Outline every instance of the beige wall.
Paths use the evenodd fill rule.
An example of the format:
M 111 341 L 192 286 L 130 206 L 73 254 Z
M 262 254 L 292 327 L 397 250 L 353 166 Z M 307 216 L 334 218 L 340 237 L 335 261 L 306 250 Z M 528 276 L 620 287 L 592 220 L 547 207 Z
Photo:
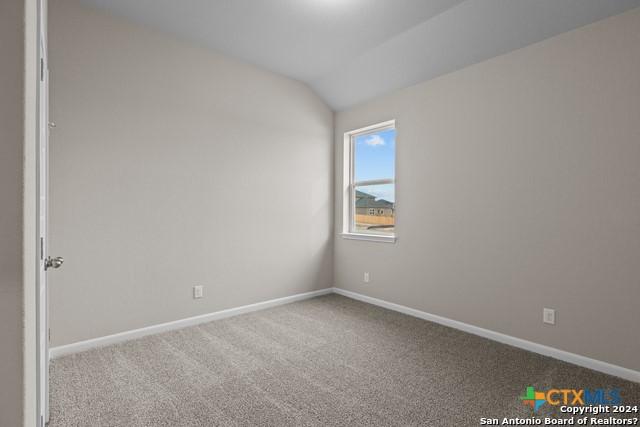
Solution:
M 634 10 L 336 114 L 335 125 L 337 145 L 345 131 L 396 118 L 398 135 L 397 244 L 386 244 L 337 239 L 333 247 L 330 194 L 332 113 L 304 85 L 217 55 L 76 4 L 73 0 L 54 2 L 51 15 L 52 118 L 59 124 L 52 136 L 51 250 L 68 259 L 63 269 L 51 275 L 51 318 L 53 346 L 323 287 L 331 284 L 475 325 L 638 370 L 640 343 L 632 338 L 633 325 L 639 325 L 640 229 L 640 121 L 637 113 L 640 109 L 640 10 Z M 341 149 L 337 149 L 335 232 L 341 231 Z M 558 309 L 556 326 L 542 325 L 542 307 Z M 205 299 L 192 300 L 191 286 L 205 285 Z M 362 284 L 362 272 L 371 272 L 371 284 Z M 251 206 L 265 206 L 258 216 Z
M 333 114 L 304 84 L 220 56 L 67 0 L 50 4 L 51 118 L 58 124 L 51 136 L 51 254 L 65 256 L 65 266 L 50 275 L 52 342 L 54 346 L 332 286 L 332 157 Z M 204 285 L 204 299 L 192 300 L 193 285 Z M 261 206 L 259 214 L 252 207 Z
M 640 90 L 640 8 L 421 84 L 336 115 L 336 145 L 341 146 L 343 132 L 386 120 L 397 119 L 397 244 L 335 239 L 335 283 L 339 287 L 640 371 L 640 341 L 636 332 L 640 322 Z M 336 149 L 336 231 L 341 230 L 341 149 Z M 542 324 L 542 307 L 557 309 L 557 326 Z M 371 273 L 371 284 L 361 283 L 364 271 Z
M 0 1 L 0 84 L 0 199 L 1 203 L 0 228 L 0 426 L 17 426 L 22 424 L 23 365 L 22 360 L 22 226 L 23 116 L 24 18 L 24 2 L 19 0 Z

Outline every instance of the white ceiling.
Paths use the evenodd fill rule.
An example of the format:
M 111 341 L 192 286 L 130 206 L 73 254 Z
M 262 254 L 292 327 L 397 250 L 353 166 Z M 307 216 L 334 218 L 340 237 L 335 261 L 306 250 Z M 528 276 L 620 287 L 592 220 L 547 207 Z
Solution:
M 215 50 L 307 83 L 335 110 L 341 110 L 391 91 L 417 83 L 510 51 L 612 15 L 640 6 L 640 0 L 181 0 L 82 0 L 87 3 L 141 23 L 167 31 Z

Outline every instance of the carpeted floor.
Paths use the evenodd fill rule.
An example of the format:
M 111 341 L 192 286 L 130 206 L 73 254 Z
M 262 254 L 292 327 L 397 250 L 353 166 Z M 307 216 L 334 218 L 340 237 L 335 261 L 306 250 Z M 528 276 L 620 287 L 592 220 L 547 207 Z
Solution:
M 64 357 L 53 361 L 51 369 L 51 427 L 72 426 L 375 426 L 474 426 L 480 424 L 480 418 L 531 417 L 533 411 L 519 400 L 528 385 L 537 389 L 562 388 L 620 388 L 624 404 L 640 404 L 640 384 L 632 383 L 511 347 L 469 334 L 336 295 L 328 295 L 313 299 Z M 537 417 L 558 413 L 547 403 L 538 412 Z

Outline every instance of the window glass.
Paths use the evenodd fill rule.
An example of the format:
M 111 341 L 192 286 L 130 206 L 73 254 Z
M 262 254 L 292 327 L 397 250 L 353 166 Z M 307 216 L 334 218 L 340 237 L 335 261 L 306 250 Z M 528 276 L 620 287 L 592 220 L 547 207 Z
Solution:
M 350 232 L 355 233 L 393 236 L 395 232 L 395 155 L 396 131 L 393 126 L 386 125 L 377 129 L 373 129 L 360 133 L 352 133 L 350 137 L 352 159 L 350 163 L 351 167 L 350 199 L 351 203 Z

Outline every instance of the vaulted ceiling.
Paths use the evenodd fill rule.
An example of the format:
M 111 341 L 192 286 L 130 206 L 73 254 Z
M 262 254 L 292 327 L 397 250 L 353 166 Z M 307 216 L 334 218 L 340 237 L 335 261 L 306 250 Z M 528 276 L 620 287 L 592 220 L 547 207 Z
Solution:
M 139 22 L 174 34 L 222 53 L 307 83 L 335 110 L 345 109 L 396 89 L 412 85 L 633 8 L 640 6 L 640 0 L 180 0 L 82 0 L 87 3 Z

